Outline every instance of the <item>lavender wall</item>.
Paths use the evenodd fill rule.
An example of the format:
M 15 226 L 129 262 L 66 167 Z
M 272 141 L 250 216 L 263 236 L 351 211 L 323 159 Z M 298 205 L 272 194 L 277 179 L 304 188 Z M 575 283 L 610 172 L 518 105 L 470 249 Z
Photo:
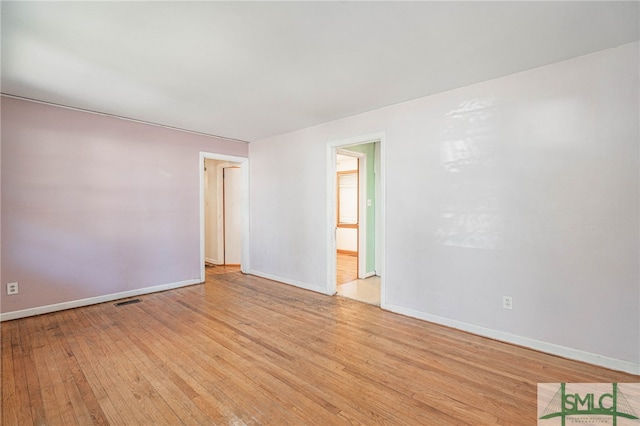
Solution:
M 1 309 L 4 313 L 157 286 L 198 280 L 200 276 L 199 253 L 199 151 L 247 157 L 247 144 L 26 101 L 2 96 L 1 219 L 2 232 Z M 19 281 L 19 295 L 6 296 L 5 283 Z

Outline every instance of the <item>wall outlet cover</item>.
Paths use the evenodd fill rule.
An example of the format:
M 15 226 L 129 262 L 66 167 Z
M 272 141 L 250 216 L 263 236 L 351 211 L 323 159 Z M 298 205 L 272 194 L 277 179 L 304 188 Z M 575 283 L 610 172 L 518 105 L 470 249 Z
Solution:
M 18 294 L 19 292 L 18 282 L 13 282 L 11 283 L 7 283 L 7 295 L 9 295 Z
M 512 297 L 510 296 L 503 296 L 503 308 L 506 309 L 513 309 L 513 304 Z

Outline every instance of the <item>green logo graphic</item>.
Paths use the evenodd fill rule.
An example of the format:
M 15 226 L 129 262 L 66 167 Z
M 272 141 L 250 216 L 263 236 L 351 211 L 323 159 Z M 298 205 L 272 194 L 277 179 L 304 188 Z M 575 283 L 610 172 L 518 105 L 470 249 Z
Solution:
M 620 390 L 617 383 L 612 383 L 611 393 L 567 393 L 566 387 L 566 383 L 561 383 L 558 390 L 543 412 L 543 415 L 538 419 L 543 420 L 560 417 L 562 422 L 562 426 L 565 426 L 567 417 L 572 416 L 607 416 L 611 417 L 612 425 L 616 426 L 618 418 L 624 418 L 634 420 L 638 420 L 639 418 L 625 396 Z

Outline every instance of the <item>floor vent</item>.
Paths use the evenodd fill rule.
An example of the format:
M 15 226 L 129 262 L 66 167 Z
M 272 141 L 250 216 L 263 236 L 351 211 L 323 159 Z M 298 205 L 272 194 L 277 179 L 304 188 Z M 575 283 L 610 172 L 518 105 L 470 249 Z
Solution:
M 116 303 L 115 302 L 115 306 L 122 306 L 137 303 L 141 302 L 141 300 L 139 299 L 133 299 L 125 301 Z

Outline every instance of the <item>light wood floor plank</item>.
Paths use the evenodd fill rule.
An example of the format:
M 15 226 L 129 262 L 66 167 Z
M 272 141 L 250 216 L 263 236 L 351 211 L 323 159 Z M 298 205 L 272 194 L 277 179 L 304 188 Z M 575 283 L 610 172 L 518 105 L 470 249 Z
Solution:
M 211 335 L 210 330 L 206 329 L 201 330 L 209 339 L 214 340 L 224 349 L 217 353 L 217 362 L 224 366 L 226 371 L 235 373 L 244 378 L 240 381 L 252 384 L 255 393 L 254 397 L 258 396 L 266 398 L 261 405 L 274 405 L 273 409 L 280 410 L 284 409 L 287 414 L 298 416 L 297 423 L 305 419 L 307 410 L 304 410 L 309 401 L 304 400 L 304 396 L 300 395 L 301 400 L 290 403 L 286 400 L 280 401 L 280 395 L 290 393 L 290 389 L 285 388 L 272 375 L 266 374 L 256 366 L 261 364 L 257 360 L 265 357 L 283 355 L 277 348 L 258 345 L 248 336 L 219 316 L 215 318 L 208 318 L 208 320 L 217 322 L 220 327 L 216 327 L 216 335 Z M 198 312 L 202 315 L 208 315 L 204 312 Z M 322 413 L 315 413 L 316 417 Z M 266 393 L 261 391 L 266 389 Z
M 198 377 L 208 377 L 207 390 L 218 399 L 224 402 L 224 406 L 232 408 L 224 417 L 231 422 L 238 421 L 253 422 L 260 418 L 262 410 L 270 407 L 275 410 L 283 409 L 264 397 L 259 388 L 248 388 L 247 381 L 251 379 L 240 367 L 247 356 L 247 349 L 229 339 L 224 338 L 224 328 L 215 328 L 219 332 L 211 334 L 209 328 L 202 325 L 203 320 L 193 316 L 179 306 L 180 304 L 173 303 L 168 307 L 170 315 L 163 320 L 164 330 L 176 329 L 190 349 L 191 361 L 202 370 Z M 187 324 L 182 323 L 183 317 L 193 320 Z M 190 331 L 198 330 L 198 336 L 191 336 Z M 252 394 L 251 398 L 247 399 L 246 394 Z M 240 417 L 236 413 L 247 413 Z M 171 339 L 176 340 L 174 335 Z
M 256 277 L 243 275 L 235 267 L 207 267 L 207 283 L 139 297 L 141 303 L 117 307 L 109 303 L 2 323 L 2 424 L 191 425 L 331 425 L 335 424 L 446 425 L 519 425 L 536 424 L 537 382 L 639 382 L 640 377 L 575 362 L 384 311 L 370 305 L 346 299 L 326 296 Z
M 118 333 L 115 327 L 115 320 L 103 310 L 92 317 L 92 322 L 95 328 L 101 327 L 101 342 L 97 343 L 101 348 L 104 358 L 102 362 L 108 365 L 111 372 L 112 383 L 116 384 L 122 393 L 123 407 L 116 406 L 119 410 L 130 413 L 131 421 L 140 424 L 160 424 L 165 423 L 178 425 L 179 421 L 171 409 L 167 407 L 160 399 L 156 390 L 152 388 L 141 374 L 137 365 L 133 361 L 132 348 L 122 342 L 127 337 Z
M 11 356 L 5 356 L 1 358 L 2 366 L 1 366 L 4 379 L 1 393 L 3 401 L 7 401 L 6 406 L 1 410 L 1 415 L 2 424 L 18 424 L 18 408 L 21 404 L 20 397 L 16 388 L 16 375 L 12 374 L 15 370 L 13 359 L 13 352 L 12 339 L 14 335 L 14 327 L 8 327 L 0 333 L 2 340 L 2 347 L 7 347 L 11 352 Z
M 8 397 L 10 402 L 3 404 L 3 412 L 11 413 L 15 413 L 16 424 L 29 424 L 33 423 L 27 377 L 25 366 L 25 360 L 20 335 L 18 322 L 8 323 L 6 329 L 3 325 L 3 336 L 5 336 L 5 329 L 10 336 L 10 348 L 4 346 L 8 341 L 3 340 L 3 368 L 2 374 L 3 382 L 3 402 Z M 14 393 L 9 392 L 5 393 L 4 383 L 8 381 L 14 383 Z M 11 360 L 11 368 L 7 359 Z M 6 424 L 12 424 L 10 421 Z M 10 384 L 8 389 L 11 389 Z
M 69 361 L 76 364 L 71 368 L 74 379 L 78 387 L 82 389 L 83 398 L 91 415 L 94 424 L 126 424 L 112 401 L 120 393 L 116 386 L 111 386 L 107 378 L 108 373 L 100 363 L 100 357 L 96 357 L 96 352 L 90 347 L 94 339 L 93 334 L 88 332 L 88 326 L 82 315 L 76 315 L 82 312 L 81 308 L 62 312 L 60 323 L 62 333 L 73 338 L 63 339 L 62 343 L 65 351 L 73 356 Z M 110 389 L 109 394 L 104 388 Z
M 53 317 L 45 315 L 40 317 L 44 331 L 42 334 L 42 339 L 41 343 L 47 351 L 38 351 L 41 355 L 41 361 L 36 361 L 40 364 L 44 364 L 48 372 L 50 384 L 45 387 L 52 399 L 52 404 L 60 420 L 60 425 L 75 424 L 81 423 L 87 420 L 83 419 L 86 410 L 83 403 L 76 408 L 82 413 L 81 419 L 77 417 L 69 391 L 75 387 L 75 384 L 69 382 L 67 379 L 71 374 L 65 361 L 58 358 L 62 353 L 60 347 L 59 340 L 56 335 L 56 330 L 59 330 L 56 323 L 52 321 Z M 47 417 L 53 417 L 47 413 Z M 50 424 L 56 424 L 53 420 Z
M 35 331 L 35 327 L 37 318 L 32 321 L 19 321 L 19 335 L 22 352 L 22 359 L 24 367 L 26 387 L 28 391 L 31 414 L 33 420 L 33 424 L 39 425 L 46 424 L 45 407 L 43 397 L 41 390 L 41 380 L 46 381 L 46 376 L 40 375 L 34 357 L 34 351 L 31 342 L 37 340 L 33 337 L 41 330 Z
M 336 258 L 337 258 L 336 265 L 336 283 L 341 284 L 352 281 L 357 279 L 358 275 L 358 259 L 357 255 L 348 254 L 342 253 L 337 253 Z
M 109 423 L 97 400 L 96 395 L 89 381 L 85 375 L 82 367 L 77 358 L 77 354 L 71 349 L 68 339 L 61 339 L 53 339 L 52 348 L 59 344 L 58 350 L 59 355 L 58 359 L 60 364 L 66 364 L 68 371 L 66 378 L 72 398 L 72 403 L 80 424 L 92 424 L 105 425 Z M 64 331 L 58 322 L 58 332 L 64 335 Z M 67 318 L 64 314 L 60 318 Z M 57 335 L 54 337 L 61 337 Z

